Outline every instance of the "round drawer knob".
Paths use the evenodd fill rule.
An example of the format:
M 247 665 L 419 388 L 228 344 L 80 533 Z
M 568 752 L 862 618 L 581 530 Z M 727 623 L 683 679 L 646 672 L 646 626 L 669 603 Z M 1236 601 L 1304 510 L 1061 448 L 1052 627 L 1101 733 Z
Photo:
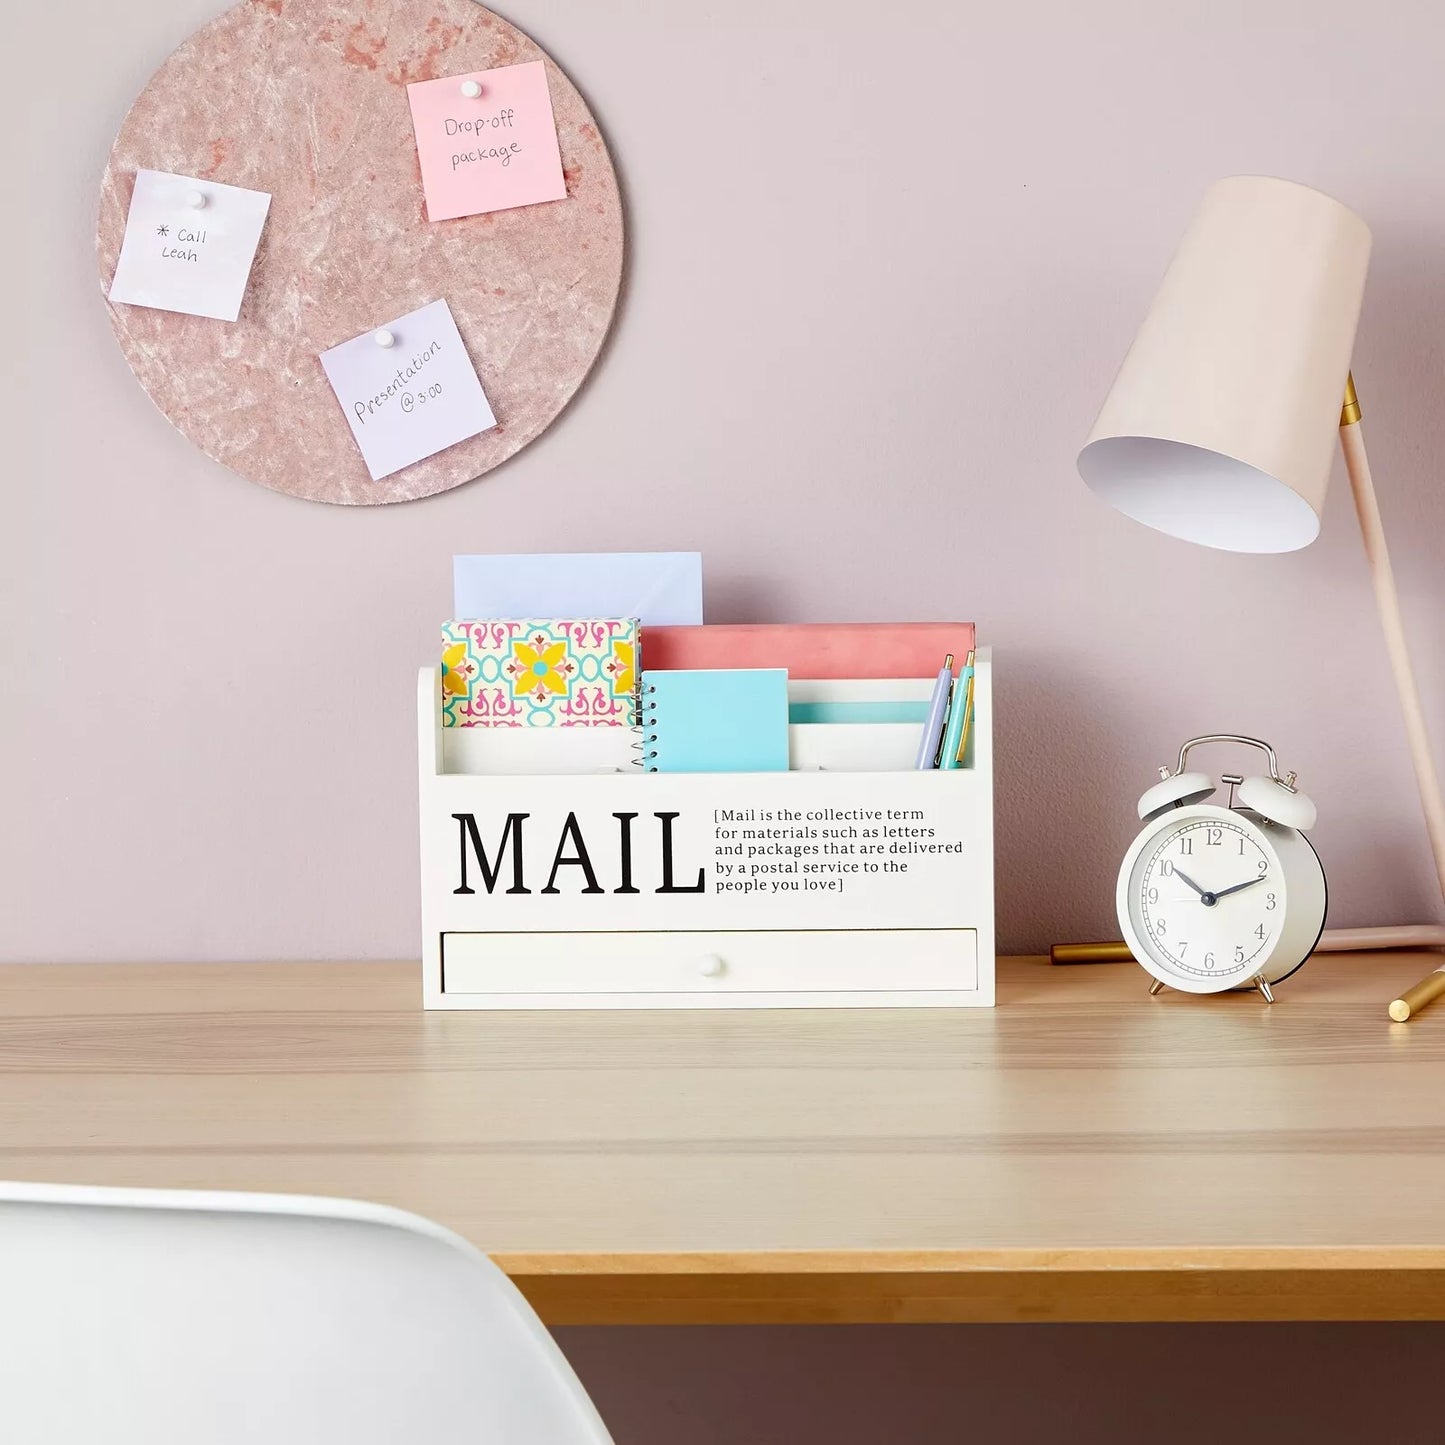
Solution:
M 712 978 L 721 976 L 726 971 L 726 961 L 718 954 L 708 954 L 701 957 L 698 962 L 698 971 L 702 976 Z

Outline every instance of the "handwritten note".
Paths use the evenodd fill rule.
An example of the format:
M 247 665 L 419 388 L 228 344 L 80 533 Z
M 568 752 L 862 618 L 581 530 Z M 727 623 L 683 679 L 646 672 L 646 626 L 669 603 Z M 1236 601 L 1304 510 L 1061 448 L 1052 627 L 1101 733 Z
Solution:
M 374 482 L 490 428 L 497 423 L 445 299 L 441 299 L 323 352 L 320 359 Z
M 182 175 L 142 169 L 137 171 L 119 259 L 109 293 L 110 301 L 230 321 L 237 320 L 271 199 L 269 194 Z
M 439 221 L 565 198 L 566 190 L 544 65 L 538 61 L 410 84 L 408 90 L 429 220 Z

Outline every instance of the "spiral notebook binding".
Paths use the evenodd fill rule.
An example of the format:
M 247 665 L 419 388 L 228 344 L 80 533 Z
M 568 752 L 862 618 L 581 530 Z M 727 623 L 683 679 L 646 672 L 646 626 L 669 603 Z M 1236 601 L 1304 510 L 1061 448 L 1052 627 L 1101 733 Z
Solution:
M 633 767 L 647 771 L 658 771 L 654 761 L 657 738 L 655 730 L 655 705 L 644 702 L 643 693 L 655 693 L 655 687 L 643 687 L 640 680 L 634 694 L 634 711 L 638 721 L 635 730 L 638 738 L 629 745 L 636 755 L 630 760 Z
M 638 754 L 634 762 L 646 772 L 659 772 L 657 747 L 659 736 L 657 732 L 657 704 L 652 698 L 656 691 L 655 685 L 647 685 L 639 688 L 639 716 L 641 720 L 640 740 L 633 745 Z

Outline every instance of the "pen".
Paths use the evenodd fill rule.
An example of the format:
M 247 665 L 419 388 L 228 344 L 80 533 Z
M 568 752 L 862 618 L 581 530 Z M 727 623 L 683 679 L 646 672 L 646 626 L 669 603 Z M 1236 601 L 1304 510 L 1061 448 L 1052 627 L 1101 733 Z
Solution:
M 1441 966 L 1388 1005 L 1389 1018 L 1397 1022 L 1404 1022 L 1445 992 L 1445 966 Z
M 933 769 L 936 765 L 952 683 L 953 657 L 951 653 L 946 655 L 944 666 L 939 673 L 931 696 L 927 718 L 920 742 L 915 764 L 917 770 Z
M 959 767 L 963 767 L 968 749 L 970 736 L 974 720 L 976 676 L 971 673 L 967 681 L 964 706 L 962 735 L 958 747 L 956 760 Z
M 1109 941 L 1071 944 L 1053 944 L 1050 949 L 1050 962 L 1055 965 L 1066 965 L 1091 963 L 1127 962 L 1135 959 L 1126 943 Z
M 1365 950 L 1417 949 L 1445 947 L 1445 927 L 1434 925 L 1407 925 L 1379 928 L 1325 930 L 1316 944 L 1315 953 L 1340 953 Z M 1050 948 L 1051 961 L 1056 964 L 1100 963 L 1131 961 L 1133 956 L 1127 944 L 1121 941 L 1055 944 Z
M 974 653 L 969 652 L 953 688 L 938 766 L 943 769 L 955 769 L 962 766 L 965 741 L 965 725 L 971 702 Z

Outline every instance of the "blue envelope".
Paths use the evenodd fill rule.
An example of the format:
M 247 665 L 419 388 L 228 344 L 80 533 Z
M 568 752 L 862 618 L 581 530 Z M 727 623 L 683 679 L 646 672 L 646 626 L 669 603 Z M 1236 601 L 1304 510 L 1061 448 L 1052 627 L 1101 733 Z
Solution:
M 549 617 L 598 617 L 637 618 L 642 625 L 697 625 L 703 621 L 701 553 L 695 552 L 618 553 L 580 554 L 507 554 L 454 556 L 454 617 L 462 620 Z

